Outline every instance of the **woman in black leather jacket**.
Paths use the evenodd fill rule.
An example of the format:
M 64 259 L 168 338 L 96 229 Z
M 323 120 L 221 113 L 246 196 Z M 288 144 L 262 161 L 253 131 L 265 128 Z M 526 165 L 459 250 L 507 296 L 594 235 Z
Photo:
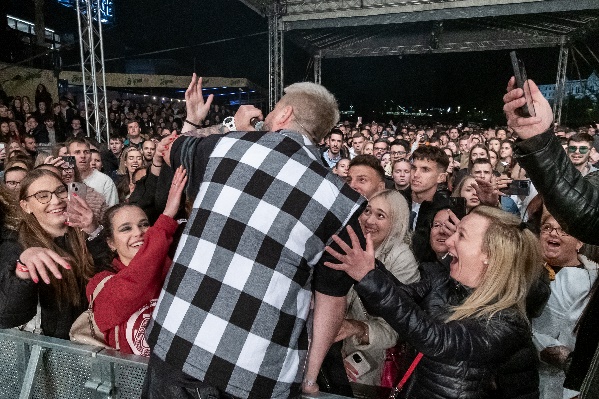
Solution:
M 484 206 L 476 208 L 460 222 L 456 232 L 446 242 L 453 260 L 450 265 L 450 277 L 443 273 L 432 273 L 428 279 L 406 286 L 393 279 L 382 267 L 376 267 L 371 243 L 368 235 L 366 251 L 362 250 L 353 232 L 353 248 L 334 238 L 346 255 L 338 253 L 327 247 L 327 251 L 337 258 L 342 264 L 326 263 L 330 267 L 345 271 L 358 282 L 354 287 L 370 312 L 384 318 L 398 333 L 400 338 L 424 354 L 409 384 L 407 397 L 421 399 L 470 398 L 496 398 L 496 369 L 512 356 L 528 348 L 530 340 L 530 327 L 526 316 L 525 303 L 527 292 L 541 270 L 541 260 L 535 236 L 528 229 L 522 229 L 519 220 L 498 209 Z

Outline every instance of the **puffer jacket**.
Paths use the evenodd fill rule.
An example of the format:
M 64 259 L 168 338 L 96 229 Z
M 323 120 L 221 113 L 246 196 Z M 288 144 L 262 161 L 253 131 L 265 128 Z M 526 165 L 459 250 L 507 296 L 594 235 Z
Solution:
M 382 317 L 398 332 L 399 338 L 424 354 L 406 390 L 406 397 L 413 399 L 465 399 L 496 398 L 496 373 L 499 366 L 520 351 L 530 353 L 530 327 L 525 317 L 512 308 L 500 311 L 490 318 L 470 318 L 457 321 L 445 322 L 451 311 L 451 307 L 462 303 L 471 291 L 443 273 L 432 273 L 425 279 L 410 285 L 403 285 L 395 280 L 383 269 L 378 267 L 366 275 L 355 287 L 370 313 Z
M 599 245 L 599 188 L 587 181 L 573 165 L 554 134 L 551 130 L 516 144 L 514 155 L 518 162 L 525 170 L 539 193 L 543 195 L 544 202 L 549 211 L 567 232 L 585 243 Z M 586 313 L 581 319 L 571 363 L 566 375 L 565 387 L 574 390 L 580 390 L 585 376 L 589 370 L 593 356 L 598 351 L 599 339 L 599 292 L 595 292 L 588 302 Z M 589 383 L 584 390 L 599 392 L 599 378 L 588 375 Z

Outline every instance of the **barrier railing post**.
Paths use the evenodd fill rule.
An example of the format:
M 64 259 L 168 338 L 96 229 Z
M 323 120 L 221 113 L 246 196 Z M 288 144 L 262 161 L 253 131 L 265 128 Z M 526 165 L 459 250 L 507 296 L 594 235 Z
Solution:
M 23 384 L 19 398 L 20 399 L 30 399 L 32 396 L 32 391 L 36 373 L 38 369 L 42 359 L 42 354 L 43 348 L 38 345 L 32 345 L 31 352 L 26 372 L 24 377 Z

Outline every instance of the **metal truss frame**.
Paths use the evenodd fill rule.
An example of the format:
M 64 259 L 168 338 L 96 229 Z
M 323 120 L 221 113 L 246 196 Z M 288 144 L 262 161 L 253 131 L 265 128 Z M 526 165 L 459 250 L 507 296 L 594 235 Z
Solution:
M 314 77 L 314 82 L 318 84 L 321 84 L 322 71 L 322 54 L 320 51 L 319 53 L 314 55 L 313 59 Z
M 280 19 L 285 11 L 284 5 L 279 1 L 274 1 L 269 7 L 267 15 L 268 19 L 269 55 L 269 106 L 270 110 L 274 109 L 276 103 L 282 97 L 284 85 L 284 33 Z
M 560 46 L 560 58 L 557 81 L 558 89 L 564 90 L 568 51 L 567 43 L 599 28 L 599 0 L 348 0 L 239 0 L 269 19 L 269 104 L 272 109 L 283 92 L 283 34 L 310 52 L 313 57 L 315 83 L 322 80 L 322 63 L 325 58 L 338 58 L 462 52 Z M 561 115 L 562 98 L 553 105 L 558 122 Z
M 93 135 L 100 142 L 108 142 L 109 133 L 108 124 L 108 107 L 106 93 L 106 86 L 101 15 L 101 0 L 77 0 L 76 5 L 78 22 L 82 81 L 88 137 Z M 100 103 L 104 103 L 104 111 L 100 112 Z
M 566 41 L 564 36 L 561 42 L 560 49 L 557 74 L 556 81 L 556 88 L 553 106 L 553 112 L 555 120 L 558 125 L 561 124 L 562 109 L 563 101 L 565 96 L 566 88 L 566 75 L 568 60 L 569 49 L 566 45 Z

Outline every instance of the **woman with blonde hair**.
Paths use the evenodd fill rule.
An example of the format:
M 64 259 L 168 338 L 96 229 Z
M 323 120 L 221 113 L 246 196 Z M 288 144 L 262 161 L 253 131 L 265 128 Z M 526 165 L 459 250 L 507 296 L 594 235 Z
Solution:
M 408 232 L 409 218 L 408 204 L 402 194 L 394 190 L 384 190 L 371 197 L 365 210 L 359 218 L 359 223 L 364 234 L 370 234 L 374 247 L 376 259 L 386 265 L 388 271 L 402 283 L 407 284 L 418 281 L 420 277 L 417 261 L 410 249 Z M 386 355 L 386 349 L 393 347 L 397 344 L 398 335 L 382 318 L 370 315 L 355 290 L 351 289 L 347 297 L 347 310 L 346 317 L 335 341 L 343 340 L 343 352 L 344 357 L 357 353 L 366 360 L 371 367 L 367 372 L 359 375 L 356 370 L 346 363 L 346 371 L 352 382 L 352 389 L 355 397 L 372 397 L 381 382 L 381 374 Z
M 394 281 L 384 269 L 375 266 L 375 252 L 372 238 L 366 234 L 367 247 L 364 251 L 358 244 L 358 238 L 353 231 L 348 231 L 354 244 L 352 248 L 335 236 L 334 240 L 346 254 L 326 248 L 341 264 L 326 263 L 329 267 L 344 271 L 356 281 L 355 290 L 370 310 L 387 321 L 400 337 L 423 355 L 408 384 L 406 397 L 419 399 L 510 397 L 527 398 L 538 397 L 538 378 L 516 378 L 508 384 L 498 372 L 499 366 L 517 353 L 522 356 L 519 373 L 536 376 L 534 350 L 529 350 L 531 346 L 531 329 L 526 314 L 526 296 L 533 282 L 538 278 L 542 265 L 537 239 L 518 219 L 496 208 L 479 206 L 461 220 L 456 231 L 446 242 L 451 256 L 450 273 L 431 273 L 430 277 L 414 284 L 406 285 Z

